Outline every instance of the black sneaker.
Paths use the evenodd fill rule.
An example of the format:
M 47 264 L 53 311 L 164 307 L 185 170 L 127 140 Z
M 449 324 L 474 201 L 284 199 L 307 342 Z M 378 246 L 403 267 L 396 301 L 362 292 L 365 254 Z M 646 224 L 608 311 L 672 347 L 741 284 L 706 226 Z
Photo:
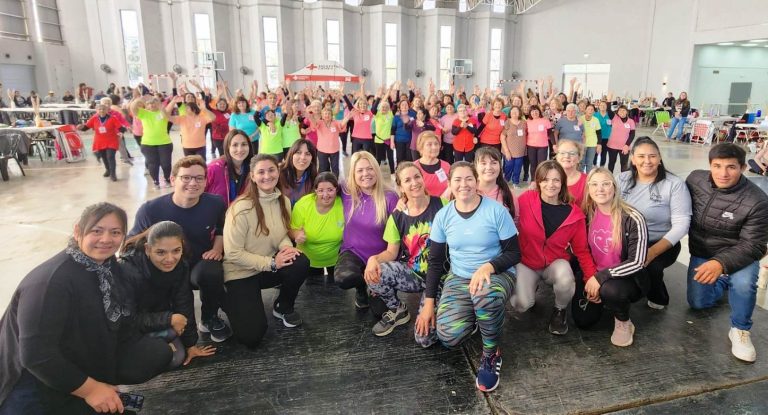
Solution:
M 549 329 L 550 333 L 557 335 L 565 335 L 568 330 L 566 309 L 560 309 L 555 307 L 549 323 Z
M 205 333 L 209 333 L 212 341 L 217 342 L 224 342 L 233 334 L 230 328 L 217 314 L 210 319 L 202 320 L 198 323 L 198 331 Z
M 357 288 L 356 292 L 355 303 L 355 307 L 360 310 L 364 310 L 370 308 L 369 298 L 367 288 Z
M 302 324 L 302 320 L 300 314 L 295 311 L 288 313 L 283 314 L 279 312 L 275 309 L 273 309 L 272 315 L 282 321 L 284 326 L 289 328 L 293 328 L 298 326 Z
M 410 315 L 405 304 L 401 302 L 397 309 L 388 311 L 384 313 L 380 321 L 376 323 L 372 329 L 373 334 L 380 337 L 390 334 L 397 326 L 405 324 L 410 320 Z

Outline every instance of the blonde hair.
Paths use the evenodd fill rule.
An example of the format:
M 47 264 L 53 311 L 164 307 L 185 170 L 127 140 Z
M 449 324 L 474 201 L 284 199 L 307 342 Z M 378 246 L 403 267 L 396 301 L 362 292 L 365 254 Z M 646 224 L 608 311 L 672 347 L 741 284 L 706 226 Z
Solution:
M 440 145 L 440 140 L 434 132 L 429 130 L 425 130 L 418 135 L 417 140 L 417 151 L 422 152 L 425 142 L 430 139 L 435 139 Z
M 577 141 L 568 139 L 563 139 L 558 142 L 558 152 L 559 150 L 561 145 L 563 145 L 567 143 L 573 145 L 576 149 L 578 153 L 578 160 L 576 161 L 580 162 L 584 155 L 584 148 L 583 144 Z M 556 153 L 556 160 L 559 162 L 557 159 L 560 155 Z
M 385 195 L 385 189 L 379 165 L 374 156 L 370 153 L 366 151 L 359 151 L 351 155 L 349 171 L 347 175 L 350 179 L 347 181 L 346 186 L 352 200 L 352 206 L 347 219 L 348 220 L 361 205 L 361 199 L 360 194 L 362 191 L 357 185 L 354 173 L 358 162 L 362 160 L 367 160 L 373 169 L 376 181 L 371 193 L 375 206 L 376 214 L 376 224 L 384 224 L 389 215 Z
M 619 188 L 614 176 L 610 171 L 603 167 L 597 167 L 590 172 L 587 178 L 587 191 L 584 198 L 582 206 L 587 218 L 588 224 L 593 220 L 597 207 L 589 192 L 589 184 L 596 175 L 601 174 L 605 176 L 611 181 L 614 192 L 610 207 L 610 214 L 612 225 L 612 248 L 620 247 L 622 243 L 623 226 L 621 216 L 623 212 L 631 213 L 637 211 L 621 199 Z

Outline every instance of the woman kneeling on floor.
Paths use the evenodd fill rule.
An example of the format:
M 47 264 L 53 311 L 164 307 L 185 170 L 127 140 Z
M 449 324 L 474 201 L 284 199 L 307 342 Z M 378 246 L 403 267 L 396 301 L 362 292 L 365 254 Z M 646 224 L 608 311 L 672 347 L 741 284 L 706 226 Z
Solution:
M 152 336 L 162 338 L 171 345 L 173 356 L 169 370 L 187 364 L 195 357 L 215 354 L 216 348 L 209 346 L 196 347 L 198 339 L 194 310 L 194 299 L 190 281 L 189 266 L 183 258 L 183 243 L 184 235 L 181 226 L 171 221 L 163 221 L 157 223 L 146 231 L 131 238 L 126 242 L 125 253 L 121 256 L 123 269 L 127 280 L 131 283 L 137 310 L 136 320 L 139 330 Z
M 407 323 L 410 319 L 410 315 L 405 304 L 398 299 L 397 292 L 420 292 L 424 290 L 429 248 L 429 235 L 434 217 L 443 206 L 442 198 L 428 195 L 421 170 L 412 162 L 401 162 L 397 167 L 395 179 L 406 205 L 404 210 L 395 210 L 389 218 L 386 225 L 383 238 L 387 243 L 387 249 L 379 254 L 371 256 L 368 260 L 364 276 L 372 293 L 383 300 L 388 309 L 372 330 L 376 336 L 385 336 L 391 333 L 396 326 Z M 431 329 L 430 336 L 421 336 L 416 331 L 416 341 L 426 348 L 436 341 L 435 332 Z
M 490 392 L 498 386 L 502 360 L 498 342 L 504 321 L 505 304 L 514 289 L 514 267 L 520 260 L 517 230 L 509 213 L 502 205 L 487 197 L 479 195 L 477 190 L 477 173 L 472 165 L 466 162 L 456 162 L 450 170 L 450 184 L 455 200 L 440 210 L 433 221 L 430 236 L 430 250 L 424 303 L 415 328 L 424 334 L 426 328 L 436 326 L 438 338 L 447 347 L 455 347 L 471 336 L 478 326 L 483 340 L 483 352 L 477 375 L 476 384 L 481 391 Z M 448 253 L 450 253 L 450 271 L 446 277 L 435 317 L 435 299 Z
M 108 203 L 100 203 L 86 207 L 74 229 L 74 235 L 67 248 L 34 269 L 20 283 L 0 323 L 0 365 L 4 369 L 0 378 L 0 415 L 59 413 L 78 414 L 123 412 L 123 405 L 114 385 L 143 383 L 167 369 L 172 356 L 172 351 L 162 339 L 136 336 L 132 329 L 130 300 L 115 255 L 123 243 L 127 225 L 125 210 Z
M 588 190 L 584 206 L 588 221 L 588 241 L 598 271 L 596 275 L 591 277 L 586 274 L 583 289 L 584 296 L 580 297 L 582 287 L 577 287 L 577 295 L 572 303 L 573 318 L 579 328 L 587 328 L 598 322 L 603 307 L 614 314 L 615 326 L 611 339 L 612 344 L 623 348 L 632 345 L 635 328 L 630 319 L 629 312 L 631 303 L 639 300 L 647 292 L 649 281 L 644 267 L 647 251 L 648 234 L 645 219 L 639 212 L 621 200 L 615 179 L 608 169 L 602 168 L 595 168 L 589 175 L 587 180 Z
M 563 336 L 568 330 L 566 309 L 573 296 L 575 289 L 574 273 L 569 262 L 571 255 L 569 247 L 577 258 L 584 275 L 591 277 L 595 275 L 596 269 L 588 247 L 586 235 L 586 221 L 583 213 L 573 202 L 567 186 L 567 176 L 563 168 L 556 161 L 550 160 L 539 164 L 534 176 L 537 190 L 528 190 L 519 197 L 520 215 L 520 244 L 523 249 L 521 261 L 517 266 L 517 284 L 514 305 L 519 312 L 525 312 L 535 304 L 537 288 L 540 280 L 553 287 L 555 295 L 555 305 L 549 324 L 550 333 Z
M 236 340 L 251 348 L 259 344 L 266 332 L 267 324 L 261 293 L 262 289 L 282 286 L 274 303 L 273 315 L 290 328 L 300 325 L 302 321 L 299 313 L 294 310 L 295 300 L 309 270 L 309 259 L 294 247 L 288 235 L 290 227 L 290 200 L 278 190 L 279 168 L 277 158 L 268 154 L 258 154 L 252 158 L 250 169 L 251 183 L 245 194 L 232 204 L 227 212 L 223 234 L 225 256 L 223 265 L 226 293 L 225 306 Z

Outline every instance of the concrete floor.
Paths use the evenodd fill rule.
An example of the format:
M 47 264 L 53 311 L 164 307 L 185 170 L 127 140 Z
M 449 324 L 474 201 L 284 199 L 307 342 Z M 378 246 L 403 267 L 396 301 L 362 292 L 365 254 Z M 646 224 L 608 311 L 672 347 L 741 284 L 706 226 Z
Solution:
M 155 190 L 144 173 L 141 156 L 133 141 L 128 139 L 129 149 L 136 157 L 134 167 L 118 162 L 118 182 L 114 183 L 102 177 L 103 168 L 92 155 L 84 162 L 70 164 L 65 162 L 33 159 L 25 170 L 27 177 L 12 177 L 10 181 L 0 183 L 0 203 L 4 219 L 0 224 L 0 234 L 5 235 L 0 241 L 0 269 L 4 270 L 0 286 L 0 311 L 4 311 L 18 283 L 35 266 L 63 248 L 83 207 L 89 204 L 101 201 L 108 201 L 123 207 L 131 220 L 139 206 L 145 201 L 170 191 L 166 189 Z M 707 147 L 668 143 L 662 138 L 659 142 L 666 165 L 674 173 L 684 177 L 692 170 L 707 167 Z M 177 132 L 172 132 L 175 145 L 174 160 L 182 156 Z M 687 250 L 685 246 L 679 261 L 687 265 Z M 91 134 L 82 135 L 86 143 L 90 143 Z M 642 130 L 640 135 L 648 135 L 651 131 Z M 388 177 L 388 169 L 384 168 L 385 173 Z

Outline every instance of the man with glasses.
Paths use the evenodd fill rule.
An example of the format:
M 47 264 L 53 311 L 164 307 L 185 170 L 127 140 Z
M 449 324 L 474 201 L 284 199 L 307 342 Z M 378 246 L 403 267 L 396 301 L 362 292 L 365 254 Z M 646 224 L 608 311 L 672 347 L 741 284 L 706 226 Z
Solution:
M 731 314 L 731 327 L 728 335 L 732 345 L 732 354 L 738 359 L 749 362 L 756 361 L 756 352 L 750 337 L 753 313 L 756 301 L 759 261 L 766 254 L 768 214 L 768 196 L 756 185 L 744 176 L 746 152 L 742 147 L 732 143 L 722 143 L 712 147 L 709 153 L 710 170 L 694 170 L 687 178 L 686 182 L 691 194 L 693 212 L 689 234 L 689 247 L 691 256 L 689 265 L 687 297 L 690 306 L 695 309 L 703 309 L 715 306 L 727 290 Z
M 185 256 L 191 266 L 190 278 L 192 285 L 200 290 L 201 310 L 201 318 L 198 328 L 201 332 L 209 333 L 213 341 L 222 342 L 231 336 L 231 330 L 219 316 L 224 294 L 222 261 L 223 257 L 223 232 L 226 204 L 220 196 L 204 192 L 206 181 L 206 163 L 199 155 L 182 157 L 172 167 L 170 183 L 174 190 L 171 194 L 164 195 L 144 203 L 137 211 L 134 224 L 128 236 L 139 234 L 159 221 L 174 221 L 183 228 L 185 236 Z

